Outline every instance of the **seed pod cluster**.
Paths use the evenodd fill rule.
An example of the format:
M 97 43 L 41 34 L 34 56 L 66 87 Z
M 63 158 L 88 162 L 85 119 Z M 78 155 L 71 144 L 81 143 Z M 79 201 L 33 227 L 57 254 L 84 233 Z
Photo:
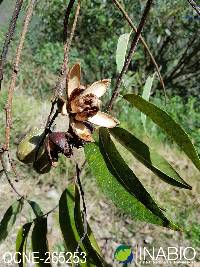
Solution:
M 51 132 L 45 136 L 45 133 L 43 129 L 35 128 L 31 129 L 29 133 L 23 138 L 18 146 L 17 152 L 17 156 L 19 160 L 26 164 L 32 164 L 34 170 L 41 174 L 49 172 L 52 166 L 56 167 L 58 162 L 59 154 L 63 154 L 68 158 L 72 155 L 72 151 L 73 147 L 80 148 L 85 144 L 85 141 L 79 138 L 70 126 L 68 132 Z

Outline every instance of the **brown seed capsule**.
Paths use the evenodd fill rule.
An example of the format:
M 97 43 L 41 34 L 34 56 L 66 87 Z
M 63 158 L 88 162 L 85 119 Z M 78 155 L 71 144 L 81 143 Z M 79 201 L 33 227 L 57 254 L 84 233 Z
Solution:
M 70 157 L 72 153 L 72 151 L 71 147 L 68 142 L 69 138 L 69 136 L 64 132 L 52 132 L 48 137 L 50 149 L 50 151 L 55 151 L 56 149 L 58 153 L 63 153 L 66 157 Z

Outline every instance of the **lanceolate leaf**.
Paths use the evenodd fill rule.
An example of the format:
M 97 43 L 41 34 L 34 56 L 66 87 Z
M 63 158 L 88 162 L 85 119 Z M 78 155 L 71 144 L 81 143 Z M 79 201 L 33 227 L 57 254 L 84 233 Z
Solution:
M 92 258 L 95 264 L 95 266 L 103 267 L 103 260 L 100 254 L 100 250 L 95 239 L 90 227 L 88 223 L 87 224 L 87 234 L 85 234 L 84 229 L 84 223 L 83 214 L 81 213 L 80 206 L 80 197 L 78 188 L 76 186 L 75 193 L 75 208 L 74 213 L 76 225 L 78 232 L 81 237 L 85 236 L 82 242 L 90 258 Z
M 4 215 L 4 216 L 0 223 L 0 243 L 4 240 L 5 240 L 7 236 L 11 230 L 16 220 L 18 214 L 21 212 L 23 205 L 24 202 L 23 199 L 20 199 L 15 202 L 9 207 Z
M 74 201 L 75 189 L 74 185 L 69 185 L 67 189 L 62 193 L 59 203 L 59 221 L 64 240 L 66 245 L 67 249 L 73 253 L 74 252 L 75 252 L 78 245 L 78 241 L 80 240 L 80 237 L 77 231 L 74 218 L 74 209 L 75 203 Z M 80 249 L 83 249 L 82 245 Z
M 118 40 L 117 48 L 116 53 L 116 57 L 117 71 L 120 72 L 121 72 L 122 69 L 124 64 L 126 54 L 128 43 L 130 36 L 131 33 L 127 33 L 120 35 L 120 36 Z
M 169 222 L 162 212 L 153 199 L 143 186 L 139 180 L 136 176 L 128 166 L 119 153 L 116 148 L 110 137 L 108 130 L 105 128 L 100 128 L 99 133 L 100 149 L 109 170 L 124 187 L 129 192 L 148 209 L 168 224 Z
M 139 201 L 137 199 L 125 186 L 119 178 L 115 171 L 110 171 L 110 167 L 107 161 L 104 157 L 104 153 L 101 146 L 101 152 L 97 143 L 92 143 L 85 146 L 85 152 L 87 160 L 92 171 L 97 178 L 97 182 L 100 187 L 103 191 L 123 212 L 128 214 L 132 216 L 132 218 L 136 219 L 150 223 L 172 228 L 172 229 L 176 230 L 180 229 L 177 226 L 170 222 L 162 214 L 162 218 L 152 212 L 147 208 Z M 124 168 L 122 169 L 123 174 L 124 176 Z M 124 167 L 125 166 L 121 164 L 119 166 Z
M 81 221 L 77 222 L 77 213 L 75 216 L 75 192 L 76 188 L 74 184 L 72 184 L 68 186 L 68 187 L 62 194 L 59 203 L 59 220 L 60 226 L 67 249 L 69 251 L 72 253 L 76 252 L 78 245 L 80 246 L 79 249 L 79 256 L 80 260 L 79 262 L 80 266 L 88 266 L 86 267 L 92 266 L 96 266 L 95 262 L 93 265 L 93 260 L 92 255 L 89 255 L 85 247 L 85 242 L 80 242 L 82 236 L 80 232 L 80 227 Z M 80 253 L 86 253 L 86 262 L 84 263 L 80 263 L 85 260 L 84 259 L 84 255 Z M 80 202 L 76 204 L 76 206 L 80 204 Z
M 28 235 L 32 224 L 32 222 L 30 222 L 23 225 L 23 227 L 19 229 L 16 241 L 16 246 L 17 258 L 18 266 L 20 267 L 24 267 L 25 265 L 24 255 L 26 251 L 25 252 Z
M 152 77 L 150 75 L 147 79 L 143 90 L 142 97 L 143 98 L 148 101 L 150 96 L 152 86 L 154 78 L 154 74 Z M 141 118 L 144 128 L 145 131 L 147 131 L 146 128 L 146 115 L 142 113 L 141 114 Z
M 34 201 L 28 200 L 28 202 L 30 205 L 36 217 L 39 217 L 43 215 L 43 213 L 39 205 Z
M 159 177 L 166 182 L 175 186 L 182 187 L 182 188 L 191 189 L 191 186 L 187 184 L 173 168 L 166 160 L 155 151 L 149 147 L 144 143 L 126 130 L 119 127 L 114 127 L 116 128 L 110 129 L 111 134 L 116 138 L 117 142 L 118 141 L 132 153 L 135 158 L 136 158 L 142 163 Z
M 200 160 L 196 151 L 189 137 L 185 131 L 181 128 L 181 126 L 172 119 L 169 114 L 164 111 L 155 105 L 145 100 L 141 97 L 139 95 L 133 94 L 128 94 L 123 97 L 132 104 L 139 110 L 145 114 L 149 117 L 169 135 L 181 148 L 185 153 L 192 161 L 196 167 L 200 170 Z
M 46 217 L 43 217 L 35 219 L 34 223 L 34 227 L 32 233 L 32 251 L 34 252 L 38 252 L 37 256 L 38 258 L 37 259 L 38 263 L 36 263 L 36 266 L 41 267 L 45 266 L 49 266 L 50 267 L 51 265 L 48 253 L 48 249 L 47 232 L 47 219 Z

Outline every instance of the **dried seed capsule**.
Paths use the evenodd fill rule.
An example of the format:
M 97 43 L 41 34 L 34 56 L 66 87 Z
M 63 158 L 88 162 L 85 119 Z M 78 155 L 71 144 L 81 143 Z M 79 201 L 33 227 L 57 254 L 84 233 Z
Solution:
M 49 140 L 50 150 L 52 151 L 57 150 L 58 153 L 63 153 L 66 157 L 70 157 L 72 153 L 72 150 L 68 142 L 68 137 L 66 133 L 64 132 L 51 132 L 53 133 L 49 134 Z

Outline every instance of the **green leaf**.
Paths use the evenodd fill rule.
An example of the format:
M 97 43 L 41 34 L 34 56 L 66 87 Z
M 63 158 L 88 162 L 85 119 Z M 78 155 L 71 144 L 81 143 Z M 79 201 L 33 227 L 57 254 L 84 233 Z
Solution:
M 96 266 L 100 266 L 98 267 L 104 266 L 103 264 L 103 260 L 100 254 L 100 250 L 94 236 L 88 223 L 87 224 L 87 232 L 86 236 L 84 230 L 84 222 L 83 215 L 80 208 L 80 197 L 78 189 L 76 185 L 75 192 L 75 207 L 74 211 L 75 221 L 78 232 L 81 237 L 85 236 L 83 240 L 82 241 L 83 244 L 90 258 L 94 261 L 95 265 Z
M 65 189 L 61 196 L 59 203 L 59 220 L 60 226 L 62 233 L 67 249 L 73 253 L 74 252 L 75 252 L 78 245 L 78 241 L 80 240 L 80 237 L 77 231 L 74 218 L 74 211 L 75 203 L 74 201 L 75 189 L 74 185 L 70 184 L 67 189 Z M 80 248 L 83 249 L 83 247 Z
M 41 217 L 34 220 L 34 227 L 32 233 L 32 251 L 38 253 L 37 256 L 38 257 L 37 260 L 36 266 L 40 267 L 47 266 L 52 266 L 48 257 L 48 250 L 47 231 L 47 218 L 45 217 Z
M 39 217 L 43 215 L 43 213 L 39 205 L 34 201 L 28 200 L 28 202 L 30 205 L 36 217 Z
M 119 142 L 131 152 L 135 158 L 139 160 L 142 163 L 149 169 L 164 181 L 172 185 L 188 189 L 192 189 L 192 187 L 185 182 L 180 176 L 167 161 L 154 150 L 149 147 L 144 143 L 126 130 L 119 127 L 116 127 L 110 130 L 111 133 L 116 139 Z
M 17 216 L 21 211 L 23 206 L 24 201 L 23 198 L 21 198 L 15 202 L 9 207 L 4 215 L 4 216 L 0 223 L 0 245 L 4 239 L 5 240 L 7 236 L 11 230 L 16 220 Z
M 16 241 L 16 246 L 17 258 L 18 266 L 21 267 L 25 267 L 25 261 L 23 256 L 26 250 L 26 245 L 29 232 L 32 225 L 32 222 L 29 222 L 24 225 L 19 229 Z
M 164 111 L 160 108 L 153 104 L 145 100 L 141 97 L 139 95 L 133 94 L 128 94 L 123 97 L 139 110 L 145 114 L 149 117 L 172 138 L 174 139 L 174 140 L 180 147 L 191 160 L 197 168 L 198 169 L 200 170 L 200 160 L 196 151 L 189 137 L 186 132 L 182 129 L 180 125 L 173 120 L 168 113 Z
M 169 227 L 175 230 L 180 230 L 177 226 L 170 222 L 165 218 L 164 220 L 158 216 L 145 207 L 125 186 L 119 178 L 115 171 L 110 172 L 110 167 L 107 160 L 103 156 L 105 153 L 101 150 L 97 143 L 92 143 L 85 146 L 85 152 L 86 158 L 92 171 L 96 177 L 98 184 L 102 190 L 116 205 L 118 207 L 125 213 L 129 214 L 132 218 L 136 219 L 150 223 L 164 226 Z M 124 169 L 122 169 L 123 174 L 124 176 Z M 119 165 L 122 166 L 122 164 Z
M 80 210 L 80 198 L 78 190 L 74 184 L 71 184 L 62 194 L 60 199 L 59 206 L 59 220 L 61 229 L 66 246 L 68 251 L 72 252 L 72 253 L 76 252 L 78 245 L 80 245 L 79 249 L 79 253 L 80 261 L 85 259 L 80 256 L 82 252 L 86 253 L 86 263 L 80 263 L 81 266 L 103 266 L 99 260 L 99 256 L 98 251 L 95 247 L 96 245 L 91 238 L 91 243 L 88 236 L 92 235 L 91 234 L 89 224 L 88 227 L 88 233 L 85 237 L 81 243 L 79 243 L 83 235 L 83 225 L 82 216 Z M 96 260 L 97 262 L 100 265 L 96 265 Z M 91 254 L 87 253 L 90 252 Z
M 126 163 L 117 150 L 115 146 L 110 137 L 108 130 L 105 128 L 100 128 L 99 132 L 100 148 L 102 154 L 109 170 L 124 187 L 128 191 L 149 210 L 164 221 L 167 224 L 169 224 L 169 221 L 162 212 L 151 196 L 146 190 L 142 184 L 133 172 Z
M 152 77 L 150 75 L 147 79 L 143 90 L 142 97 L 144 99 L 148 101 L 150 97 L 151 90 L 154 78 L 154 74 Z M 146 127 L 146 115 L 142 113 L 141 114 L 141 118 L 145 132 L 147 132 Z
M 120 36 L 118 40 L 117 48 L 116 53 L 116 57 L 117 71 L 120 72 L 121 72 L 121 71 L 123 67 L 126 55 L 126 54 L 128 43 L 130 37 L 131 31 L 130 33 L 126 33 L 121 35 Z

